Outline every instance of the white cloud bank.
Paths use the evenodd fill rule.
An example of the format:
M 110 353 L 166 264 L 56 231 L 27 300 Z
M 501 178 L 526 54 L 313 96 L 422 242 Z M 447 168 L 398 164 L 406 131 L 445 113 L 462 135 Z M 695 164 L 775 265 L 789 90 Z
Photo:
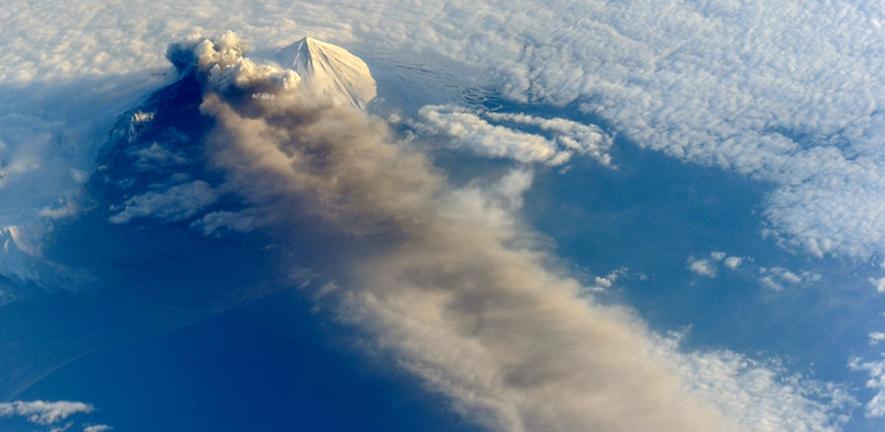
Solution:
M 92 405 L 81 402 L 71 401 L 45 401 L 37 400 L 35 401 L 22 401 L 6 402 L 0 403 L 0 417 L 6 417 L 17 416 L 26 418 L 29 422 L 41 425 L 51 425 L 66 419 L 71 416 L 77 414 L 87 414 L 93 412 L 94 408 Z
M 637 143 L 687 161 L 723 167 L 776 185 L 764 211 L 773 234 L 787 245 L 814 253 L 866 257 L 885 252 L 885 114 L 882 109 L 885 92 L 885 13 L 877 2 L 817 1 L 802 3 L 765 1 L 629 1 L 618 2 L 553 0 L 542 5 L 526 1 L 448 1 L 445 6 L 408 0 L 370 1 L 233 1 L 218 9 L 209 0 L 186 2 L 134 0 L 111 6 L 102 2 L 8 1 L 0 8 L 5 49 L 0 54 L 0 84 L 138 72 L 165 65 L 160 53 L 169 38 L 201 26 L 210 32 L 237 28 L 260 47 L 279 46 L 306 34 L 345 44 L 367 55 L 370 64 L 420 82 L 432 79 L 456 85 L 489 85 L 516 100 L 537 100 L 563 104 L 575 101 Z M 430 70 L 439 58 L 470 66 L 449 74 Z
M 847 413 L 858 404 L 846 389 L 832 384 L 814 381 L 797 374 L 790 374 L 776 361 L 762 363 L 730 351 L 696 352 L 684 354 L 676 352 L 677 336 L 664 341 L 664 346 L 671 348 L 662 350 L 661 354 L 691 386 L 692 391 L 704 398 L 713 401 L 725 412 L 733 413 L 747 430 L 760 432 L 791 431 L 838 431 L 848 417 Z
M 301 94 L 287 71 L 245 59 L 240 41 L 228 33 L 217 39 L 178 44 L 169 51 L 173 57 L 191 52 L 204 88 L 203 112 L 215 118 L 217 127 L 208 140 L 209 158 L 226 173 L 226 187 L 238 193 L 257 210 L 326 226 L 365 246 L 359 258 L 350 258 L 346 247 L 332 252 L 336 267 L 345 266 L 328 296 L 336 296 L 341 317 L 365 330 L 406 369 L 449 398 L 458 412 L 490 429 L 507 432 L 580 430 L 684 432 L 731 431 L 836 430 L 844 419 L 837 415 L 848 400 L 839 390 L 797 378 L 783 381 L 778 372 L 733 353 L 680 353 L 675 341 L 653 335 L 633 314 L 619 307 L 598 305 L 581 295 L 587 289 L 555 268 L 512 214 L 531 177 L 522 171 L 509 176 L 497 187 L 455 189 L 439 176 L 422 155 L 397 144 L 384 123 L 352 108 L 327 104 Z
M 560 118 L 546 118 L 524 114 L 490 112 L 483 110 L 476 110 L 450 105 L 429 105 L 421 108 L 417 114 L 422 123 L 416 124 L 417 129 L 427 134 L 442 135 L 446 138 L 444 142 L 453 147 L 464 147 L 481 156 L 508 158 L 525 163 L 541 163 L 553 166 L 564 164 L 573 156 L 590 156 L 604 165 L 611 165 L 611 158 L 609 152 L 613 140 L 598 127 Z M 506 123 L 535 127 L 553 135 L 551 138 L 508 127 Z

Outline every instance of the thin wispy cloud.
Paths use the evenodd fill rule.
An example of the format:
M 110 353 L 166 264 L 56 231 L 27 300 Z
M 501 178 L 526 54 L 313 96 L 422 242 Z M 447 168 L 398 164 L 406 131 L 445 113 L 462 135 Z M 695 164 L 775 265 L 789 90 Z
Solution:
M 778 266 L 772 267 L 759 267 L 760 281 L 762 285 L 775 291 L 781 291 L 788 287 L 805 285 L 819 281 L 822 276 L 812 271 L 803 270 L 798 272 L 790 270 L 786 268 Z
M 157 191 L 152 191 L 127 199 L 120 210 L 110 217 L 109 221 L 116 224 L 125 223 L 138 218 L 154 218 L 162 221 L 173 222 L 189 218 L 218 199 L 219 193 L 206 182 L 200 179 L 163 188 Z
M 865 383 L 866 387 L 873 391 L 873 395 L 865 405 L 867 417 L 881 417 L 885 416 L 885 359 L 880 359 L 872 361 L 865 361 L 855 358 L 849 362 L 849 367 L 856 371 L 866 372 L 868 375 L 868 379 Z

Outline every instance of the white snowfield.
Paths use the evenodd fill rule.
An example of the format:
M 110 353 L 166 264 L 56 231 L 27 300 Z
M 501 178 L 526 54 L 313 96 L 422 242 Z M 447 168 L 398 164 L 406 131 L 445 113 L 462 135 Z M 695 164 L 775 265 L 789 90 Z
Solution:
M 360 109 L 365 109 L 366 105 L 377 95 L 376 83 L 366 63 L 345 49 L 310 37 L 306 37 L 281 50 L 278 55 L 278 61 L 283 66 L 294 70 L 302 77 L 302 84 L 312 87 L 314 91 L 321 95 L 334 99 L 345 101 Z

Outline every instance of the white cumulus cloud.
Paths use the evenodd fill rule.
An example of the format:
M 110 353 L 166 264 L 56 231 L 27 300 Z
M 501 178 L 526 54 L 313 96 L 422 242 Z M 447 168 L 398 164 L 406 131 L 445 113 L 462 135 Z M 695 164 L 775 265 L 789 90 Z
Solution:
M 716 268 L 716 264 L 711 260 L 704 258 L 697 258 L 693 256 L 689 256 L 687 260 L 689 270 L 699 275 L 711 278 L 716 277 L 717 273 Z
M 738 269 L 736 268 L 740 267 L 743 262 L 743 258 L 735 256 L 729 256 L 731 257 L 727 257 L 724 261 L 724 265 L 733 270 Z
M 77 414 L 84 414 L 91 413 L 95 408 L 91 405 L 86 403 L 73 401 L 48 401 L 36 400 L 34 401 L 17 401 L 0 403 L 0 417 L 20 416 L 26 418 L 29 422 L 42 425 L 50 425 L 66 419 L 71 416 Z
M 686 261 L 689 270 L 696 274 L 710 278 L 716 278 L 720 264 L 732 270 L 736 270 L 743 263 L 743 258 L 735 256 L 729 256 L 725 251 L 711 251 L 708 258 L 698 258 L 694 256 L 689 256 Z
M 509 158 L 526 163 L 536 162 L 551 165 L 560 165 L 566 162 L 574 155 L 586 155 L 592 157 L 604 165 L 609 165 L 611 161 L 608 151 L 612 144 L 612 139 L 596 126 L 586 125 L 562 118 L 544 118 L 525 114 L 497 113 L 471 109 L 449 105 L 430 105 L 420 108 L 418 115 L 421 122 L 417 125 L 418 129 L 426 133 L 446 136 L 445 144 L 455 147 L 463 147 L 481 156 Z M 551 138 L 509 127 L 505 123 L 527 126 L 533 126 L 552 134 Z

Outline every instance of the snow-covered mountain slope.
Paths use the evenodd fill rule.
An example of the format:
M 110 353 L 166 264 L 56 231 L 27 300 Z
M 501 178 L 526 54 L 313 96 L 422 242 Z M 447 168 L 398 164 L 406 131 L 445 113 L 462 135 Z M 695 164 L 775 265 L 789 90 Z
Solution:
M 281 50 L 278 55 L 278 60 L 282 66 L 294 69 L 302 78 L 304 84 L 311 86 L 320 94 L 336 98 L 362 109 L 377 95 L 376 83 L 367 65 L 362 60 L 343 48 L 307 37 Z

